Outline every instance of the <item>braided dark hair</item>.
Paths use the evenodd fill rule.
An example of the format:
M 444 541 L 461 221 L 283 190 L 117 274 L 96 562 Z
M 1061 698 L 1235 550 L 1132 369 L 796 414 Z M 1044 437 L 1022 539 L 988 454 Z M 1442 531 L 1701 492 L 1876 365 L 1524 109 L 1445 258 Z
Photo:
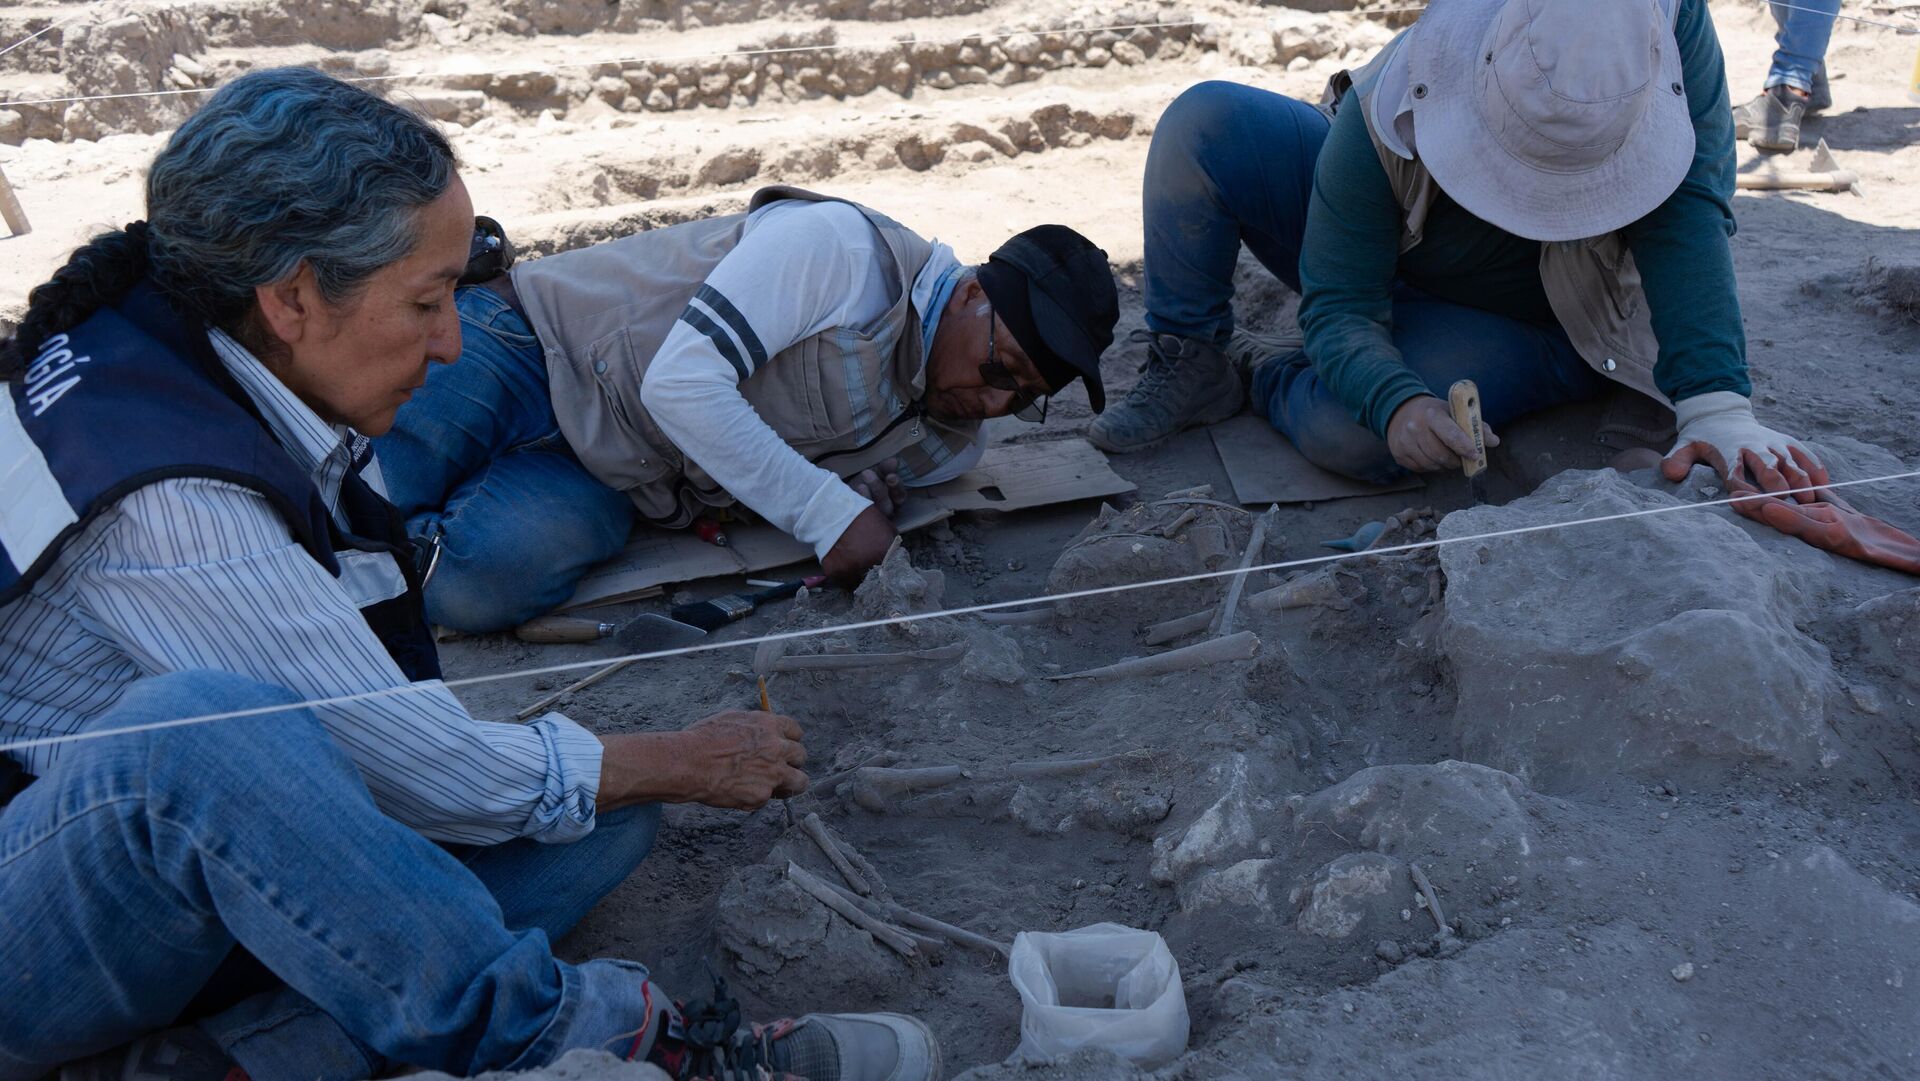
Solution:
M 119 301 L 148 271 L 149 227 L 145 221 L 129 222 L 124 229 L 99 233 L 76 251 L 51 279 L 30 291 L 28 311 L 13 335 L 0 343 L 0 378 L 11 379 L 22 373 L 42 342 L 84 321 L 98 309 Z
M 353 294 L 379 269 L 409 254 L 417 239 L 417 212 L 442 194 L 454 180 L 458 161 L 444 135 L 421 115 L 357 86 L 312 69 L 288 67 L 251 72 L 222 87 L 173 134 L 147 171 L 147 219 L 95 236 L 29 296 L 28 312 L 12 337 L 0 343 L 0 378 L 16 378 L 46 340 L 78 325 L 102 307 L 117 304 L 142 278 L 150 278 L 180 315 L 234 331 L 253 309 L 256 287 L 283 280 L 307 264 L 326 298 L 337 303 Z

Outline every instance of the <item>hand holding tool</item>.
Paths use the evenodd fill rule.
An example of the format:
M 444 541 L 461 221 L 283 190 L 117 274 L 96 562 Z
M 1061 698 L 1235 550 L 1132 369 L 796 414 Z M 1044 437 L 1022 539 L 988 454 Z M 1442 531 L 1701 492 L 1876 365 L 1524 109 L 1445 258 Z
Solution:
M 1462 471 L 1468 479 L 1473 500 L 1477 504 L 1486 503 L 1487 497 L 1485 476 L 1488 466 L 1485 435 L 1477 386 L 1472 380 L 1460 380 L 1450 386 L 1448 398 L 1450 412 L 1455 422 L 1472 440 L 1474 451 L 1472 458 L 1462 458 Z

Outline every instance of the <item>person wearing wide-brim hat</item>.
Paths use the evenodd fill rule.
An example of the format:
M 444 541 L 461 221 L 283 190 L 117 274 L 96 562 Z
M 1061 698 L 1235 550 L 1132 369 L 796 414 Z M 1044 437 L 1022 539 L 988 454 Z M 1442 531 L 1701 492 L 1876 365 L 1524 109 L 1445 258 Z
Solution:
M 1175 101 L 1157 124 L 1145 174 L 1145 287 L 1149 360 L 1139 384 L 1093 425 L 1094 440 L 1116 452 L 1151 446 L 1187 426 L 1222 419 L 1239 409 L 1244 395 L 1315 464 L 1363 480 L 1455 468 L 1472 447 L 1440 399 L 1456 379 L 1476 380 L 1488 428 L 1622 384 L 1675 409 L 1679 437 L 1667 465 L 1682 472 L 1702 441 L 1738 468 L 1743 448 L 1794 472 L 1793 438 L 1755 420 L 1730 248 L 1735 154 L 1722 57 L 1705 0 L 1437 0 L 1362 69 L 1334 77 L 1321 108 L 1224 81 L 1197 85 Z M 1233 268 L 1242 241 L 1272 273 L 1300 293 L 1301 349 L 1255 360 L 1248 390 L 1228 362 Z

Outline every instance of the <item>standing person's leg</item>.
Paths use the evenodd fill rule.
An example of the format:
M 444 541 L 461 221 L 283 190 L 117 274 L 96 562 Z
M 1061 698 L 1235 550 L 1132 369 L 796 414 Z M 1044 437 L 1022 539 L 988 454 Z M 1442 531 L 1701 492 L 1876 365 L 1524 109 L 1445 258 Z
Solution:
M 1484 419 L 1497 432 L 1509 421 L 1550 406 L 1594 397 L 1610 384 L 1583 361 L 1558 325 L 1526 323 L 1477 309 L 1428 298 L 1403 288 L 1395 299 L 1393 337 L 1405 363 L 1422 378 L 1435 396 L 1444 399 L 1453 381 L 1472 378 L 1479 387 Z M 1367 482 L 1383 483 L 1404 475 L 1384 440 L 1356 421 L 1352 412 L 1330 392 L 1302 351 L 1268 360 L 1256 369 L 1253 387 L 1254 404 L 1314 465 Z
M 1795 0 L 1791 5 L 1775 2 L 1769 6 L 1778 27 L 1772 64 L 1760 95 L 1735 110 L 1735 134 L 1759 149 L 1790 153 L 1798 149 L 1801 123 L 1807 113 L 1831 107 L 1832 101 L 1824 60 L 1840 0 Z
M 416 536 L 440 538 L 443 553 L 426 595 L 428 617 L 435 623 L 471 633 L 501 629 L 538 615 L 566 599 L 587 569 L 621 549 L 635 518 L 629 499 L 594 478 L 567 448 L 553 413 L 542 350 L 527 323 L 501 297 L 485 289 L 467 288 L 457 294 L 463 333 L 463 353 L 455 364 L 434 367 L 425 385 L 397 415 L 393 428 L 374 443 L 389 493 Z
M 1323 115 L 1308 104 L 1263 90 L 1226 82 L 1205 82 L 1185 91 L 1169 106 L 1156 125 L 1145 172 L 1143 199 L 1148 361 L 1141 378 L 1125 398 L 1096 419 L 1090 431 L 1095 443 L 1114 451 L 1146 450 L 1192 424 L 1216 422 L 1239 411 L 1242 385 L 1221 351 L 1232 329 L 1233 274 L 1242 242 L 1275 275 L 1297 292 L 1299 251 L 1317 156 L 1329 125 Z
M 1776 48 L 1764 87 L 1788 86 L 1816 98 L 1816 86 L 1825 84 L 1825 57 L 1841 0 L 1794 0 L 1791 7 L 1776 2 L 1769 5 L 1777 25 Z M 1829 95 L 1826 101 L 1809 100 L 1809 111 L 1821 109 L 1831 104 Z
M 276 713 L 94 739 L 74 744 L 53 768 L 0 812 L 0 910 L 8 914 L 9 964 L 0 968 L 0 1080 L 28 1079 L 170 1023 L 238 942 L 368 1045 L 391 1059 L 465 1075 L 489 1068 L 539 1066 L 572 1046 L 594 1046 L 634 1027 L 645 1014 L 645 970 L 626 962 L 559 963 L 540 930 L 509 931 L 484 886 L 451 855 L 378 811 L 351 763 L 310 712 L 290 708 Z M 197 714 L 287 705 L 289 693 L 221 673 L 183 673 L 138 683 L 103 726 L 125 727 Z M 280 1048 L 284 1056 L 237 1057 L 257 1081 L 316 1077 L 315 1046 Z

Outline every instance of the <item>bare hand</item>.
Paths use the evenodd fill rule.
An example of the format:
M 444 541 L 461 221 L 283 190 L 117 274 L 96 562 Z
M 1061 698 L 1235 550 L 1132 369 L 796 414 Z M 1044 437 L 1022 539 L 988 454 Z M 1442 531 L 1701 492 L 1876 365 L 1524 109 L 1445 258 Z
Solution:
M 1390 419 L 1387 432 L 1387 442 L 1394 461 L 1413 472 L 1434 472 L 1459 469 L 1475 452 L 1473 440 L 1452 418 L 1447 403 L 1432 395 L 1423 395 L 1409 400 L 1398 407 Z M 1485 447 L 1497 447 L 1500 441 L 1491 428 L 1482 423 Z
M 883 560 L 898 534 L 886 516 L 875 506 L 864 509 L 846 529 L 822 561 L 822 567 L 827 577 L 842 588 L 853 589 L 859 585 L 868 571 Z
M 906 491 L 899 474 L 897 460 L 889 459 L 848 479 L 846 483 L 856 493 L 869 500 L 889 519 L 893 518 L 906 497 Z
M 721 808 L 755 810 L 771 799 L 797 796 L 808 788 L 808 776 L 799 768 L 808 760 L 799 723 L 791 717 L 756 711 L 727 711 L 705 718 L 678 734 L 677 749 L 684 757 L 682 764 L 689 782 L 687 800 Z

